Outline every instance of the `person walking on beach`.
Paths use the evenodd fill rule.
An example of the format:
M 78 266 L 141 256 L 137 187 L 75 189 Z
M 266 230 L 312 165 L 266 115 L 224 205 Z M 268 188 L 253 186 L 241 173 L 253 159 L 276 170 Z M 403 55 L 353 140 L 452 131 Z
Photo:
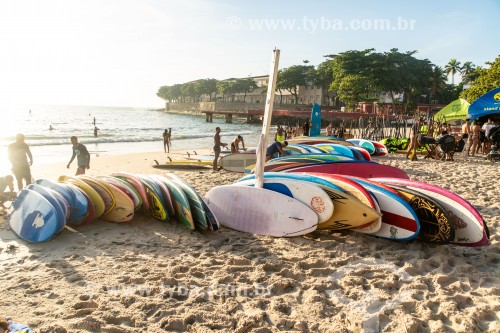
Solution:
M 16 141 L 8 146 L 8 156 L 10 161 L 12 165 L 12 170 L 16 178 L 17 182 L 18 190 L 23 189 L 23 178 L 25 181 L 26 186 L 31 184 L 31 172 L 30 167 L 33 163 L 33 159 L 32 154 L 29 147 L 25 142 L 25 136 L 22 134 L 16 134 Z
M 266 162 L 274 158 L 274 153 L 278 153 L 280 157 L 284 155 L 284 153 L 283 148 L 288 146 L 288 142 L 286 141 L 282 142 L 276 141 L 271 144 L 268 147 L 266 151 Z
M 232 154 L 236 154 L 239 153 L 239 144 L 241 141 L 242 145 L 242 149 L 245 150 L 246 150 L 243 137 L 240 135 L 238 135 L 233 141 L 231 144 L 231 152 Z
M 415 155 L 417 149 L 419 145 L 419 142 L 418 137 L 421 126 L 422 119 L 418 118 L 413 125 L 410 130 L 410 143 L 409 143 L 405 158 L 408 159 L 410 154 Z
M 214 171 L 218 171 L 217 164 L 218 160 L 221 150 L 221 146 L 226 148 L 227 144 L 220 141 L 221 139 L 220 134 L 221 130 L 220 127 L 216 127 L 216 132 L 214 136 L 214 146 L 213 148 L 214 152 L 213 169 Z
M 77 157 L 77 168 L 76 175 L 85 174 L 85 169 L 90 169 L 90 155 L 85 145 L 79 143 L 76 136 L 71 136 L 71 142 L 73 145 L 72 149 L 73 153 L 71 158 L 67 166 L 68 170 L 73 160 Z

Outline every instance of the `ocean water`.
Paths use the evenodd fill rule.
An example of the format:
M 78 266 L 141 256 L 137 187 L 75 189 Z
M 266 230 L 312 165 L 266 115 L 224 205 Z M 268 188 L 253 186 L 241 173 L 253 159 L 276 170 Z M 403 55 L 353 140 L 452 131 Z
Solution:
M 226 124 L 223 118 L 214 118 L 212 123 L 207 123 L 203 115 L 174 114 L 145 108 L 75 106 L 33 106 L 28 109 L 14 110 L 0 122 L 0 159 L 3 163 L 0 168 L 4 169 L 8 161 L 6 149 L 7 145 L 15 141 L 15 137 L 18 132 L 24 134 L 32 152 L 35 163 L 41 163 L 49 161 L 68 161 L 72 154 L 70 137 L 74 135 L 84 144 L 93 156 L 142 152 L 163 152 L 163 140 L 162 135 L 165 129 L 172 128 L 172 145 L 171 150 L 193 150 L 213 147 L 213 137 L 217 126 L 222 128 L 222 141 L 228 143 L 232 141 L 236 135 L 244 136 L 246 146 L 256 146 L 261 129 L 260 125 L 245 123 L 245 119 L 233 118 L 233 124 Z M 94 138 L 94 116 L 98 129 L 98 136 Z M 53 130 L 48 129 L 52 126 Z

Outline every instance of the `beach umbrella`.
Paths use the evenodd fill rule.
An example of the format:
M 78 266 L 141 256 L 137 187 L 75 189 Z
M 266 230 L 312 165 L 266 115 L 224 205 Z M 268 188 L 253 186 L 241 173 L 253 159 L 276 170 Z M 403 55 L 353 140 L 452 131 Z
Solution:
M 471 120 L 479 118 L 484 116 L 496 114 L 500 114 L 500 87 L 495 89 L 494 89 L 483 95 L 476 100 L 470 105 L 469 110 L 469 117 Z
M 446 106 L 433 116 L 434 121 L 441 122 L 445 122 L 455 120 L 465 120 L 467 117 L 470 104 L 464 99 L 457 99 Z

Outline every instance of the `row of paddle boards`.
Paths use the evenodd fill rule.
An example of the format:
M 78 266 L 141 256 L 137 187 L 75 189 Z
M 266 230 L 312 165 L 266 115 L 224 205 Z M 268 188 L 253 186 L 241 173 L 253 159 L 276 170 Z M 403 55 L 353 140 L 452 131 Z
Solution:
M 382 156 L 387 155 L 388 151 L 384 145 L 374 141 L 359 139 L 343 140 L 332 137 L 299 137 L 290 142 L 288 146 L 284 148 L 285 156 L 271 161 L 276 162 L 286 159 L 304 162 L 312 161 L 319 162 L 333 160 L 347 160 L 370 161 L 372 156 Z M 237 172 L 243 172 L 251 170 L 250 166 L 256 165 L 256 159 L 255 149 L 251 148 L 237 154 L 221 153 L 221 157 L 218 162 L 220 167 L 226 171 Z M 214 155 L 209 155 L 187 154 L 184 160 L 169 161 L 161 164 L 157 162 L 153 167 L 160 169 L 196 169 L 211 168 L 214 159 Z
M 156 219 L 164 222 L 175 219 L 191 230 L 219 230 L 219 224 L 238 231 L 277 237 L 287 237 L 303 235 L 316 230 L 348 230 L 388 239 L 406 241 L 416 238 L 438 244 L 451 243 L 466 246 L 482 246 L 488 244 L 489 233 L 482 217 L 472 205 L 459 196 L 438 186 L 398 177 L 369 178 L 324 173 L 264 172 L 264 188 L 255 187 L 255 175 L 245 176 L 235 184 L 213 187 L 206 195 L 204 199 L 184 180 L 171 173 L 163 175 L 136 175 L 124 172 L 118 172 L 104 177 L 77 176 L 61 176 L 57 182 L 41 178 L 20 192 L 10 207 L 8 218 L 11 229 L 18 237 L 30 242 L 43 242 L 55 238 L 66 226 L 75 227 L 89 224 L 98 219 L 118 223 L 131 221 L 137 212 L 146 212 Z
M 279 237 L 289 237 L 307 234 L 315 230 L 349 230 L 387 239 L 406 241 L 417 239 L 438 244 L 452 243 L 458 245 L 475 247 L 489 244 L 489 232 L 479 212 L 469 203 L 459 196 L 438 186 L 402 178 L 387 177 L 370 179 L 351 176 L 323 173 L 303 173 L 269 172 L 264 174 L 264 188 L 255 187 L 255 176 L 251 175 L 244 177 L 234 184 L 214 187 L 206 195 L 205 200 L 221 224 L 229 228 L 249 233 Z
M 8 219 L 11 230 L 21 239 L 31 242 L 44 242 L 52 239 L 60 233 L 65 227 L 70 229 L 91 223 L 97 219 L 118 223 L 131 221 L 137 212 L 145 212 L 160 221 L 167 222 L 173 218 L 191 230 L 210 230 L 214 231 L 219 229 L 219 223 L 198 193 L 186 182 L 182 178 L 170 173 L 163 175 L 151 175 L 133 174 L 125 172 L 118 172 L 103 177 L 79 176 L 61 176 L 57 182 L 46 179 L 40 179 L 19 192 L 9 210 Z

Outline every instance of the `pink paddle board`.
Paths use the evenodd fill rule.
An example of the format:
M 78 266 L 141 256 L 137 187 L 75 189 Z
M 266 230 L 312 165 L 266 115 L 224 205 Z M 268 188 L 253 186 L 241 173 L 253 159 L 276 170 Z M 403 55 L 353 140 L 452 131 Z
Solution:
M 142 200 L 142 208 L 145 212 L 149 211 L 150 206 L 149 203 L 144 185 L 139 178 L 132 174 L 127 172 L 115 172 L 110 175 L 112 176 L 120 178 L 126 181 L 130 184 L 136 189 L 140 196 Z
M 373 180 L 387 184 L 401 185 L 423 193 L 432 198 L 440 202 L 443 207 L 447 210 L 451 216 L 455 229 L 455 236 L 453 243 L 459 245 L 474 247 L 482 246 L 488 244 L 489 238 L 487 228 L 483 219 L 479 212 L 467 201 L 458 195 L 439 186 L 417 181 L 389 178 L 377 178 Z
M 365 178 L 380 177 L 387 177 L 409 179 L 409 176 L 401 169 L 388 165 L 380 164 L 372 162 L 363 162 L 359 161 L 353 162 L 340 161 L 331 163 L 327 162 L 319 164 L 314 164 L 296 167 L 282 171 L 287 172 L 299 173 L 308 172 L 314 172 L 336 174 L 361 177 Z

